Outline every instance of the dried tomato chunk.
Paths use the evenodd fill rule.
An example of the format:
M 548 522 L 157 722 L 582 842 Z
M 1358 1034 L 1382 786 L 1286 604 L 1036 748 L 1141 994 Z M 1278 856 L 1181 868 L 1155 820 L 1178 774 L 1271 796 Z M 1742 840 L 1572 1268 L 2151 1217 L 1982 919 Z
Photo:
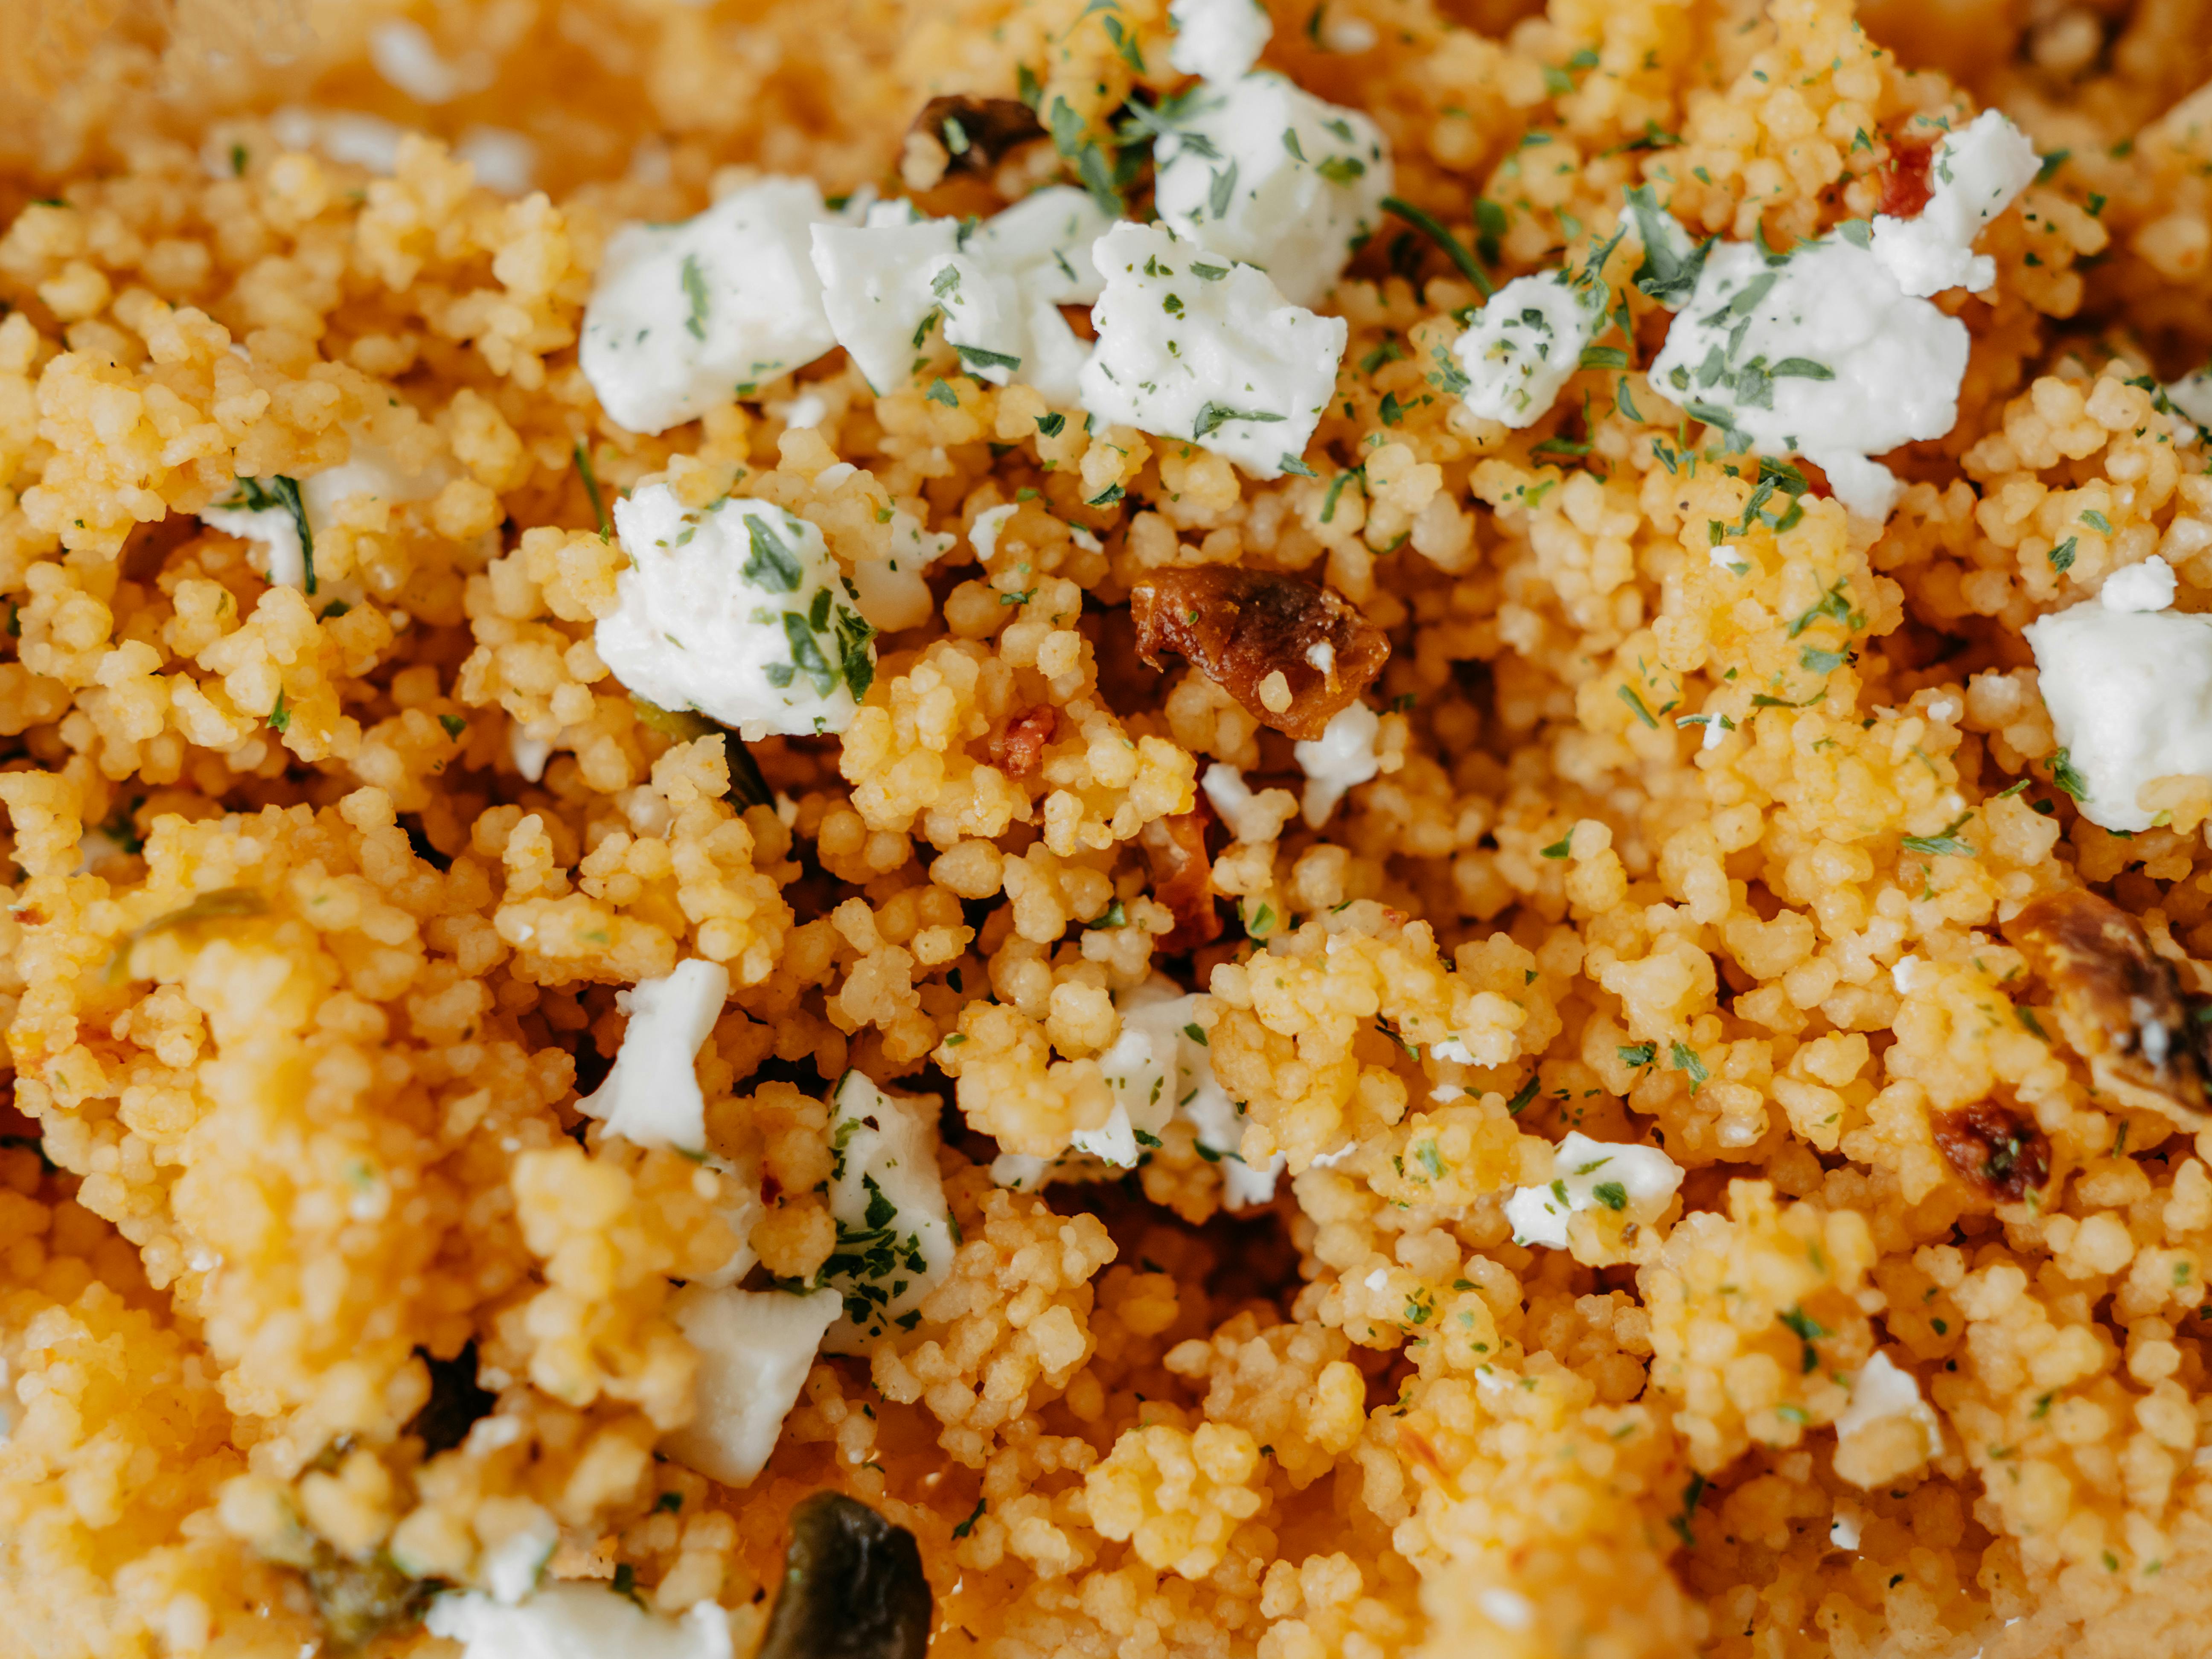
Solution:
M 1009 777 L 1024 777 L 1037 765 L 1042 750 L 1050 741 L 1057 726 L 1057 711 L 1050 705 L 1040 705 L 1013 717 L 1001 732 L 990 739 L 989 749 L 994 763 Z
M 1982 1102 L 1960 1109 L 1936 1114 L 1930 1122 L 1932 1135 L 1945 1159 L 1961 1177 L 2002 1201 L 2014 1201 L 2047 1184 L 2051 1169 L 2047 1139 L 2032 1120 L 1994 1102 Z
M 1192 812 L 1153 821 L 1140 834 L 1153 880 L 1154 898 L 1175 915 L 1176 926 L 1155 943 L 1156 953 L 1164 956 L 1178 954 L 1212 942 L 1223 930 L 1215 903 L 1205 834 L 1210 814 L 1201 800 Z
M 1890 158 L 1881 170 L 1881 187 L 1877 212 L 1902 219 L 1916 216 L 1925 209 L 1933 194 L 1929 180 L 1936 139 L 1890 139 Z
M 1132 589 L 1131 604 L 1139 658 L 1157 670 L 1163 648 L 1180 653 L 1228 692 L 1259 721 L 1300 740 L 1317 740 L 1331 718 L 1352 703 L 1380 673 L 1390 653 L 1389 638 L 1344 599 L 1323 586 L 1281 573 L 1218 565 L 1158 571 Z M 1276 672 L 1283 675 L 1290 697 L 1285 708 L 1271 710 L 1261 699 L 1262 684 Z
M 2191 1130 L 2203 1125 L 2207 1109 L 2204 1073 L 2173 964 L 2156 954 L 2136 918 L 2093 892 L 2075 890 L 2039 897 L 2025 907 L 2002 930 L 2051 990 L 2062 1034 L 2069 1046 L 2087 1063 L 2096 1090 L 2124 1106 L 2159 1110 Z
M 947 172 L 988 175 L 1008 153 L 1024 144 L 1045 137 L 1045 131 L 1030 108 L 1017 100 L 981 98 L 968 95 L 948 95 L 929 100 L 915 123 L 915 131 L 927 136 L 947 152 Z

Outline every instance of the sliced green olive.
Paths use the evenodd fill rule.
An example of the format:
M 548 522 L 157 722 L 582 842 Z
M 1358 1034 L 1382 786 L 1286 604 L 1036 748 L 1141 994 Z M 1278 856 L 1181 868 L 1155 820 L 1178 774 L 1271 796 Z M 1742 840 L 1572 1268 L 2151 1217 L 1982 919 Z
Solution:
M 110 983 L 119 982 L 127 976 L 130 954 L 137 944 L 146 939 L 171 932 L 196 932 L 208 923 L 262 916 L 270 910 L 266 898 L 258 891 L 250 888 L 236 887 L 213 890 L 200 894 L 185 905 L 154 919 L 130 933 L 119 942 L 105 968 L 105 980 Z
M 848 1496 L 825 1491 L 805 1498 L 793 1510 L 783 1582 L 757 1659 L 925 1659 L 932 1626 L 933 1600 L 914 1535 Z
M 723 733 L 731 781 L 726 796 L 740 810 L 753 805 L 773 805 L 774 799 L 751 754 L 736 733 L 696 711 L 665 709 L 633 693 L 629 700 L 641 723 L 672 742 L 687 743 L 716 732 Z

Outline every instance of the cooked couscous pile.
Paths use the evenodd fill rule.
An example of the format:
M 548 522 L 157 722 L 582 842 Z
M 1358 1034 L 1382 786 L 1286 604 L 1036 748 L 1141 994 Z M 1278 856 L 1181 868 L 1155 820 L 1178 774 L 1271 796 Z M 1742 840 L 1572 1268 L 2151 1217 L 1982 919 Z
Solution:
M 805 1617 L 874 1656 L 1444 1656 L 2200 1655 L 2212 1650 L 2212 4 L 1797 0 L 496 0 L 11 9 L 0 121 L 1 1063 L 0 1651 L 12 1656 L 740 1659 L 823 1652 Z M 833 1522 L 913 1592 L 885 1611 L 830 1567 Z

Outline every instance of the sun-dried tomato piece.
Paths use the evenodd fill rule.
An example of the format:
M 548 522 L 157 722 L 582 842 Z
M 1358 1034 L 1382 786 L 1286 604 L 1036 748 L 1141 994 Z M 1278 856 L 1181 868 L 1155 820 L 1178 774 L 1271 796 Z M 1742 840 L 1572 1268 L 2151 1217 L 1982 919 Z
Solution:
M 2108 901 L 2081 889 L 2039 897 L 2022 909 L 2002 930 L 2051 992 L 2061 1033 L 2069 1046 L 2087 1063 L 2096 1091 L 2124 1106 L 2159 1110 L 2191 1130 L 2203 1125 L 2207 1110 L 2205 1079 L 2174 966 L 2156 954 L 2137 919 Z
M 1057 724 L 1056 710 L 1050 705 L 1040 705 L 1012 718 L 1002 731 L 991 738 L 988 747 L 994 762 L 1008 777 L 1024 777 L 1036 766 L 1043 749 L 1050 742 Z
M 1216 906 L 1205 836 L 1210 813 L 1201 797 L 1191 812 L 1152 821 L 1140 836 L 1152 875 L 1154 898 L 1175 915 L 1176 927 L 1154 944 L 1157 955 L 1172 956 L 1212 942 L 1223 930 Z
M 915 124 L 915 131 L 927 135 L 946 151 L 947 172 L 988 175 L 1008 153 L 1024 144 L 1047 136 L 1034 111 L 1017 100 L 979 98 L 967 94 L 934 97 L 926 104 Z
M 1881 185 L 1877 212 L 1900 218 L 1914 217 L 1923 211 L 1933 195 L 1929 179 L 1936 139 L 1890 139 L 1890 158 L 1881 171 Z
M 2002 1201 L 2017 1201 L 2030 1191 L 2040 1191 L 2051 1176 L 2049 1143 L 2033 1121 L 1994 1102 L 1981 1102 L 1960 1109 L 1935 1114 L 1930 1127 L 1936 1144 L 1948 1163 L 1962 1178 Z
M 1179 653 L 1237 700 L 1256 720 L 1298 740 L 1317 740 L 1330 719 L 1346 707 L 1379 675 L 1391 652 L 1388 637 L 1348 603 L 1324 586 L 1282 573 L 1214 565 L 1158 571 L 1131 590 L 1139 656 L 1155 669 L 1161 649 Z M 1277 672 L 1283 676 L 1290 696 L 1286 707 L 1271 710 L 1262 700 L 1262 684 Z

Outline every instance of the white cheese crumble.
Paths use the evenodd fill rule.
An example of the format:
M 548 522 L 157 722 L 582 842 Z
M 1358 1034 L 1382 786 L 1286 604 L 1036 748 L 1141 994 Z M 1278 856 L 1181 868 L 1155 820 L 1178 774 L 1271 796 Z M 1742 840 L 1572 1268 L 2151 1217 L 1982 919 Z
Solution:
M 390 176 L 396 169 L 398 150 L 405 131 L 395 124 L 363 112 L 349 111 L 313 111 L 295 106 L 281 108 L 270 117 L 270 133 L 285 150 L 318 149 L 331 161 L 358 167 L 382 176 Z M 232 177 L 231 164 L 227 158 L 210 169 L 218 177 Z
M 1562 269 L 1509 281 L 1487 301 L 1453 348 L 1468 384 L 1462 396 L 1472 413 L 1516 428 L 1526 428 L 1546 416 L 1579 365 L 1580 356 L 1604 321 L 1605 290 L 1595 283 L 1577 282 Z
M 443 454 L 419 471 L 404 468 L 391 449 L 350 428 L 349 460 L 293 482 L 297 495 L 289 495 L 283 480 L 275 477 L 241 479 L 233 494 L 202 509 L 197 516 L 208 526 L 260 545 L 264 550 L 265 579 L 271 586 L 306 587 L 312 539 L 336 523 L 343 503 L 362 499 L 389 507 L 410 505 L 433 499 L 456 474 Z M 307 541 L 301 535 L 301 515 L 306 520 Z
M 1381 728 L 1380 716 L 1364 703 L 1355 702 L 1330 719 L 1319 739 L 1297 742 L 1293 753 L 1308 780 L 1303 793 L 1302 811 L 1308 827 L 1319 830 L 1349 789 L 1372 780 L 1379 774 L 1381 761 L 1375 747 Z
M 1160 120 L 1167 129 L 1155 142 L 1156 205 L 1162 222 L 1184 240 L 1265 270 L 1278 290 L 1297 305 L 1315 305 L 1333 289 L 1352 255 L 1382 222 L 1381 202 L 1393 191 L 1394 171 L 1387 142 L 1378 127 L 1364 114 L 1316 99 L 1282 76 L 1263 70 L 1231 80 L 1211 80 L 1163 106 Z
M 1820 466 L 1847 511 L 1877 522 L 1890 513 L 1903 486 L 1887 469 L 1869 459 L 1910 441 L 1941 437 L 1953 426 L 1970 339 L 1964 325 L 1923 300 L 1907 296 L 1873 253 L 1839 236 L 1808 243 L 1771 260 L 1750 243 L 1714 246 L 1650 372 L 1655 383 L 1695 418 L 1725 431 L 1731 445 L 1764 453 L 1801 453 Z
M 1878 214 L 1871 225 L 1871 250 L 1908 296 L 1925 297 L 1955 286 L 1982 293 L 1996 280 L 1995 259 L 1972 252 L 1975 239 L 2037 176 L 2042 163 L 2028 137 L 2001 112 L 1991 109 L 1940 141 L 1930 158 L 1931 194 L 1921 213 L 1909 218 Z
M 599 1583 L 570 1583 L 551 1585 L 512 1607 L 477 1592 L 448 1592 L 434 1601 L 423 1621 L 429 1633 L 461 1644 L 465 1659 L 732 1659 L 733 1650 L 726 1613 L 710 1601 L 697 1602 L 678 1620 L 652 1614 L 629 1597 Z
M 939 1098 L 890 1096 L 857 1070 L 842 1076 L 830 1095 L 833 1167 L 829 1198 L 836 1230 L 835 1248 L 822 1270 L 823 1282 L 842 1297 L 842 1313 L 822 1344 L 829 1353 L 863 1354 L 891 1328 L 911 1330 L 920 1319 L 919 1304 L 948 1273 L 956 1249 L 937 1159 Z
M 517 770 L 526 781 L 535 784 L 542 781 L 544 770 L 554 751 L 553 739 L 532 736 L 524 726 L 514 725 L 509 730 L 509 753 Z
M 485 1551 L 480 1563 L 480 1577 L 495 1600 L 507 1606 L 520 1604 L 535 1589 L 558 1542 L 559 1532 L 551 1515 L 532 1504 L 528 1519 L 496 1546 Z
M 370 31 L 368 44 L 370 63 L 382 79 L 410 99 L 426 105 L 441 105 L 489 86 L 495 76 L 496 65 L 486 52 L 471 52 L 457 60 L 446 58 L 426 28 L 409 19 L 394 19 L 379 24 Z
M 1636 1145 L 1603 1143 L 1571 1131 L 1554 1148 L 1555 1178 L 1547 1185 L 1516 1188 L 1505 1203 L 1505 1212 L 1517 1243 L 1565 1249 L 1569 1245 L 1569 1219 L 1574 1213 L 1601 1208 L 1648 1225 L 1663 1215 L 1685 1174 L 1662 1150 Z
M 1169 50 L 1170 64 L 1179 72 L 1215 81 L 1232 81 L 1249 72 L 1273 34 L 1273 20 L 1259 0 L 1170 0 L 1170 14 L 1176 33 Z
M 1254 477 L 1270 479 L 1304 466 L 1300 457 L 1331 394 L 1349 331 L 1344 319 L 1320 317 L 1287 301 L 1264 274 L 1249 265 L 1228 262 L 1158 228 L 1123 222 L 1097 241 L 1091 254 L 1106 287 L 1092 313 L 1098 342 L 1080 377 L 1083 407 L 1097 419 L 1172 438 L 1187 438 L 1237 463 Z
M 527 195 L 534 182 L 538 161 L 538 147 L 527 136 L 511 129 L 495 126 L 475 126 L 465 133 L 454 148 L 455 156 L 470 163 L 477 182 L 498 193 L 512 197 Z
M 842 1314 L 842 1297 L 831 1289 L 796 1295 L 778 1290 L 757 1292 L 694 1285 L 676 1291 L 666 1310 L 699 1354 L 692 1423 L 662 1437 L 660 1449 L 676 1462 L 729 1486 L 744 1486 L 757 1476 L 775 1450 L 783 1421 L 796 1401 L 824 1334 Z
M 730 979 L 726 967 L 697 957 L 679 963 L 671 974 L 616 993 L 617 1007 L 630 1018 L 613 1065 L 599 1090 L 577 1103 L 580 1111 L 605 1123 L 606 1133 L 639 1146 L 668 1147 L 699 1154 L 705 1150 L 704 1103 L 692 1063 L 720 1018 L 729 994 Z
M 812 180 L 776 177 L 734 192 L 690 220 L 671 225 L 627 224 L 609 240 L 585 313 L 579 349 L 579 364 L 610 418 L 631 431 L 658 434 L 821 356 L 836 343 L 823 308 L 821 283 L 809 254 L 811 229 L 833 217 Z
M 1169 981 L 1158 975 L 1118 1000 L 1124 1036 L 1137 1032 L 1152 1048 L 1151 1074 L 1140 1067 L 1117 1068 L 1124 1084 L 1116 1091 L 1117 1111 L 1125 1111 L 1133 1127 L 1157 1121 L 1160 1105 L 1192 1125 L 1201 1155 L 1219 1164 L 1224 1176 L 1224 1201 L 1234 1209 L 1271 1202 L 1285 1159 L 1279 1152 L 1261 1168 L 1247 1164 L 1241 1152 L 1243 1127 L 1242 1113 L 1215 1077 L 1205 1031 L 1197 1021 L 1201 996 L 1181 992 Z
M 2124 567 L 2108 575 L 2097 595 L 2100 603 L 2108 611 L 2135 613 L 2159 612 L 2171 608 L 2178 588 L 2175 574 L 2164 558 L 2154 554 L 2140 563 Z
M 1941 1426 L 1933 1409 L 1923 1399 L 1914 1374 L 1894 1364 L 1886 1354 L 1878 1351 L 1870 1357 L 1852 1382 L 1849 1401 L 1833 1425 L 1840 1440 L 1879 1423 L 1902 1417 L 1912 1419 L 1923 1431 L 1927 1455 L 1935 1456 L 1942 1448 Z
M 1478 1599 L 1484 1613 L 1497 1626 L 1508 1632 L 1518 1632 L 1528 1629 L 1534 1622 L 1535 1607 L 1527 1596 L 1505 1587 L 1492 1586 L 1482 1589 Z
M 2143 608 L 2172 577 L 2133 576 L 2125 569 L 2107 579 L 2103 596 L 2041 618 L 2023 630 L 2036 658 L 2043 699 L 2069 763 L 2087 787 L 2080 805 L 2083 815 L 2106 830 L 2133 832 L 2152 828 L 2155 816 L 2137 804 L 2139 789 L 2155 779 L 2178 775 L 2212 776 L 2212 617 Z M 2154 556 L 2136 569 L 2165 563 Z
M 2180 413 L 2201 428 L 2212 431 L 2212 363 L 2164 387 L 2167 398 Z
M 840 573 L 819 528 L 770 502 L 732 495 L 700 508 L 686 508 L 665 483 L 641 487 L 613 507 L 616 529 L 630 563 L 617 577 L 618 609 L 597 623 L 593 639 L 599 658 L 626 689 L 666 709 L 694 709 L 738 730 L 744 738 L 842 732 L 874 676 L 873 630 L 854 606 L 854 588 Z
M 1255 793 L 1246 785 L 1241 769 L 1217 761 L 1209 766 L 1200 782 L 1207 800 L 1230 830 L 1236 841 L 1250 847 L 1273 843 L 1298 809 L 1295 799 L 1285 790 L 1271 788 Z
M 1862 1536 L 1862 1524 L 1857 1517 L 1844 1512 L 1837 1512 L 1832 1518 L 1829 1535 L 1832 1547 L 1844 1550 L 1855 1552 L 1859 1548 Z

